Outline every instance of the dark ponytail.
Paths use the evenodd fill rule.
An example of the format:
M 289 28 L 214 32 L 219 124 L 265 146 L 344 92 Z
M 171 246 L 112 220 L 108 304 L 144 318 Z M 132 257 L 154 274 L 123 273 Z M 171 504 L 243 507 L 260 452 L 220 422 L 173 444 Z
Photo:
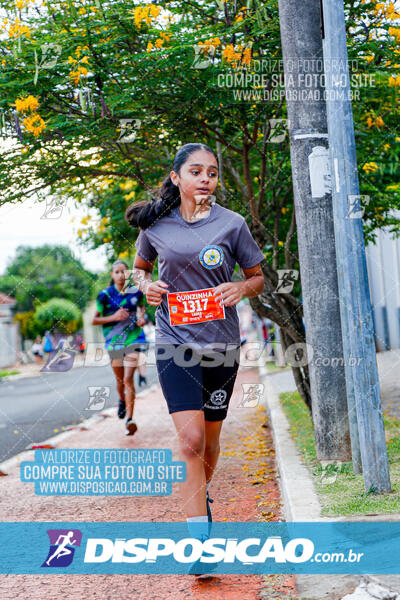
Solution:
M 150 202 L 143 201 L 135 203 L 128 207 L 125 213 L 125 220 L 133 227 L 139 227 L 142 229 L 146 229 L 157 220 L 167 215 L 176 207 L 180 205 L 181 201 L 179 187 L 173 183 L 169 174 L 164 180 L 162 184 L 161 189 L 152 191 L 155 195 Z M 192 153 L 199 150 L 204 150 L 212 153 L 218 162 L 216 154 L 209 146 L 199 143 L 188 143 L 181 147 L 177 152 L 174 158 L 172 168 L 174 172 L 179 174 L 182 166 L 189 158 Z
M 121 263 L 122 264 L 129 270 L 129 268 L 126 262 L 120 259 L 117 259 L 112 265 L 112 271 L 114 267 L 114 266 Z M 114 284 L 114 280 L 111 278 L 109 285 L 110 286 Z

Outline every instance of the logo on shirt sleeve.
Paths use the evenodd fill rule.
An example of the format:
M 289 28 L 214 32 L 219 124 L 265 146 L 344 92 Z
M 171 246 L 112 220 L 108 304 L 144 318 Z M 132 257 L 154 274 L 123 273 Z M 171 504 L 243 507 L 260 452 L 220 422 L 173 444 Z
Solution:
M 220 246 L 216 245 L 209 245 L 202 249 L 199 255 L 199 260 L 203 267 L 209 269 L 213 269 L 218 267 L 222 265 L 224 258 L 223 250 Z

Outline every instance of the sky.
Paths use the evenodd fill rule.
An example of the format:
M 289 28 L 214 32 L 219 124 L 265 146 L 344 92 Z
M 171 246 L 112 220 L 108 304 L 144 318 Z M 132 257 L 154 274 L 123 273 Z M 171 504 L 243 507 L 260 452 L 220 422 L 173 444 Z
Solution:
M 104 270 L 107 262 L 104 247 L 90 251 L 78 245 L 77 240 L 79 239 L 76 232 L 81 227 L 80 222 L 82 218 L 88 214 L 96 216 L 96 210 L 90 211 L 80 206 L 77 208 L 73 202 L 66 202 L 58 218 L 41 218 L 45 212 L 45 205 L 32 198 L 23 202 L 12 204 L 7 204 L 0 206 L 0 275 L 4 275 L 6 267 L 15 255 L 16 249 L 19 245 L 40 246 L 47 243 L 49 244 L 66 245 L 70 247 L 75 257 L 81 261 L 84 267 L 94 272 L 100 272 Z

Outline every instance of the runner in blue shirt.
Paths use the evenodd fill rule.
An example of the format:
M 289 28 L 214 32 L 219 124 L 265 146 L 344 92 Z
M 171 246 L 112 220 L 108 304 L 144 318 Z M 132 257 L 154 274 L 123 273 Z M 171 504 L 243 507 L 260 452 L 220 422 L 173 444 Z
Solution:
M 218 459 L 220 431 L 227 412 L 239 364 L 240 348 L 240 332 L 236 305 L 242 298 L 261 294 L 264 288 L 264 280 L 260 264 L 264 256 L 251 234 L 244 217 L 216 203 L 213 194 L 218 180 L 218 160 L 212 149 L 203 144 L 184 144 L 175 156 L 170 174 L 164 181 L 158 198 L 149 203 L 139 202 L 128 208 L 125 217 L 132 227 L 140 227 L 140 232 L 135 245 L 137 252 L 133 267 L 133 279 L 145 295 L 149 304 L 156 305 L 156 364 L 161 387 L 178 434 L 180 449 L 180 460 L 186 461 L 186 481 L 180 484 L 188 525 L 192 522 L 201 523 L 204 536 L 208 535 L 211 518 L 208 489 Z M 242 269 L 246 280 L 232 283 L 232 274 L 237 262 Z M 157 255 L 160 280 L 152 282 L 152 271 Z M 219 349 L 221 361 L 215 360 Z
M 142 292 L 135 286 L 129 288 L 125 291 L 127 264 L 121 260 L 113 262 L 110 285 L 99 292 L 96 300 L 97 310 L 92 322 L 93 325 L 102 325 L 106 349 L 110 355 L 112 367 L 116 378 L 119 397 L 118 415 L 120 419 L 127 416 L 125 426 L 127 435 L 133 435 L 137 429 L 137 425 L 133 420 L 134 404 L 136 393 L 134 383 L 134 372 L 138 365 L 138 353 L 146 348 L 146 339 L 141 326 L 145 324 L 144 316 L 145 306 L 145 299 Z M 141 315 L 137 317 L 137 307 L 141 307 Z

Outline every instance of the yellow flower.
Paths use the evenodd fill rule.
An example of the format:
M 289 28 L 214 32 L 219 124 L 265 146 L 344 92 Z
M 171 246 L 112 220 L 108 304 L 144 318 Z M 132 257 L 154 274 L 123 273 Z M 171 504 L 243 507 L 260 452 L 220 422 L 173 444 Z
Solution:
M 151 17 L 155 18 L 159 15 L 161 8 L 155 5 L 151 4 L 146 6 L 137 6 L 134 10 L 134 19 L 136 27 L 140 29 L 142 21 L 145 21 L 146 25 L 151 23 Z
M 120 183 L 119 185 L 122 190 L 127 191 L 131 190 L 133 186 L 137 183 L 129 179 L 129 181 Z
M 400 185 L 400 184 L 394 184 L 386 186 L 386 191 L 395 191 L 399 189 Z
M 118 257 L 119 258 L 124 258 L 128 257 L 129 254 L 128 251 L 123 251 L 125 252 L 121 252 Z
M 146 50 L 147 50 L 148 53 L 153 47 L 153 44 L 150 42 L 148 42 Z
M 82 224 L 86 225 L 91 218 L 90 215 L 86 215 L 88 216 L 83 217 L 81 221 L 81 225 Z
M 390 149 L 390 144 L 386 143 L 388 144 L 384 144 L 383 148 L 385 149 L 383 150 L 387 150 Z
M 23 113 L 30 111 L 35 111 L 39 108 L 39 103 L 37 98 L 31 95 L 30 95 L 25 98 L 18 98 L 15 102 L 15 106 L 17 111 Z
M 41 116 L 37 113 L 33 113 L 28 117 L 23 120 L 23 125 L 25 126 L 26 130 L 31 132 L 36 137 L 45 129 L 46 125 Z
M 251 48 L 247 48 L 244 50 L 243 57 L 243 63 L 247 64 L 248 66 L 251 62 Z
M 159 38 L 155 41 L 155 44 L 154 44 L 156 48 L 161 48 L 163 43 L 163 40 Z
M 375 120 L 375 125 L 376 123 L 377 127 L 380 127 L 384 125 L 384 123 L 382 117 L 378 116 Z
M 150 13 L 152 17 L 157 17 L 159 15 L 160 11 L 160 7 L 159 7 L 155 5 L 150 5 Z
M 16 17 L 15 23 L 10 25 L 9 32 L 8 32 L 10 38 L 23 36 L 30 37 L 30 31 L 28 27 L 22 24 L 18 17 L 17 19 Z
M 375 172 L 378 170 L 378 166 L 377 163 L 373 162 L 369 162 L 371 163 L 365 163 L 362 168 L 364 168 L 362 169 L 368 173 L 371 172 Z
M 389 86 L 391 86 L 400 87 L 400 75 L 394 76 L 396 75 L 391 75 L 391 76 L 388 81 Z
M 388 29 L 388 33 L 396 38 L 397 41 L 400 41 L 400 28 L 390 27 Z
M 228 61 L 226 62 L 232 62 L 236 57 L 237 59 L 237 55 L 236 53 L 233 45 L 232 44 L 228 44 L 224 49 L 222 53 L 223 57 Z
M 86 9 L 83 7 L 81 7 L 78 11 L 78 13 L 82 15 L 85 14 L 86 14 Z
M 130 200 L 133 198 L 134 198 L 135 194 L 135 190 L 132 191 L 128 194 L 124 196 L 125 200 L 129 201 Z
M 78 65 L 76 70 L 74 72 L 74 70 L 69 73 L 69 77 L 73 80 L 76 85 L 79 83 L 81 75 L 86 76 L 87 76 L 88 70 L 87 68 L 82 66 Z
M 392 20 L 400 18 L 400 14 L 396 12 L 394 3 L 391 3 L 386 9 L 386 14 L 387 18 L 392 19 Z

